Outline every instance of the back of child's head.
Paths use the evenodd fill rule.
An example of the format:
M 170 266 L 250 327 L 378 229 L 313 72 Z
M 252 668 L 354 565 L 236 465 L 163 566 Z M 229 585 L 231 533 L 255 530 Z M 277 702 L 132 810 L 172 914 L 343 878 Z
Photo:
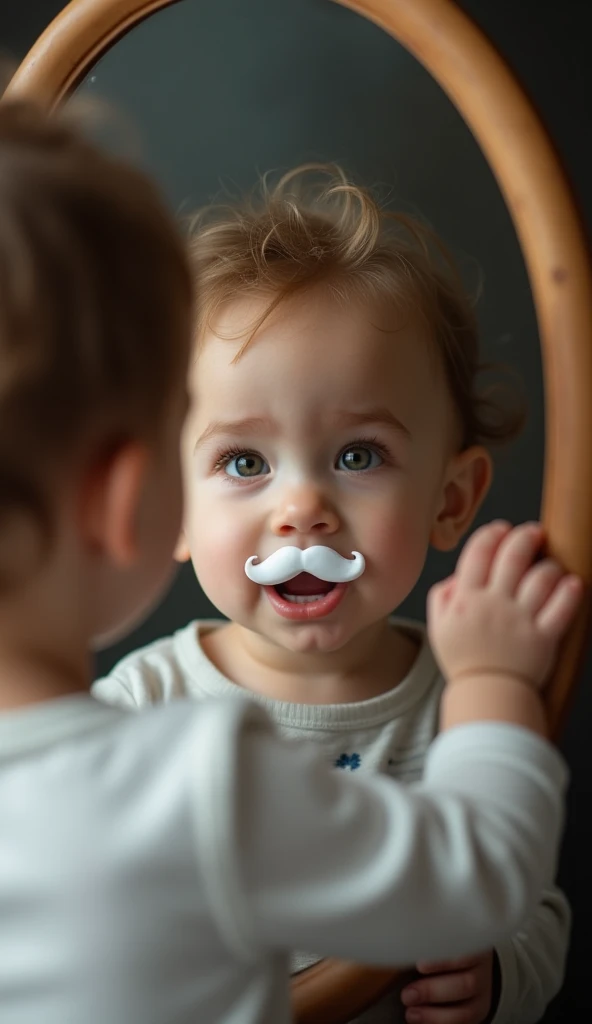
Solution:
M 86 445 L 113 445 L 129 440 L 156 438 L 168 402 L 186 366 L 192 289 L 183 242 L 162 199 L 144 175 L 94 147 L 64 114 L 48 116 L 28 103 L 0 103 L 0 530 L 15 515 L 31 515 L 47 529 L 51 519 L 52 483 L 57 473 L 82 456 Z
M 446 380 L 460 420 L 463 448 L 478 443 L 489 445 L 506 441 L 517 433 L 523 419 L 519 411 L 508 407 L 489 390 L 479 388 L 480 373 L 493 368 L 480 363 L 477 322 L 474 309 L 450 253 L 430 229 L 414 217 L 382 208 L 369 191 L 350 182 L 338 166 L 309 164 L 296 168 L 270 187 L 265 177 L 256 195 L 235 204 L 213 205 L 196 214 L 191 241 L 192 259 L 201 290 L 196 333 L 198 344 L 224 307 L 238 297 L 253 294 L 269 297 L 263 312 L 248 328 L 248 337 L 237 359 L 269 316 L 284 301 L 318 286 L 327 288 L 340 302 L 359 301 L 390 306 L 398 313 L 416 315 L 424 322 L 442 360 Z

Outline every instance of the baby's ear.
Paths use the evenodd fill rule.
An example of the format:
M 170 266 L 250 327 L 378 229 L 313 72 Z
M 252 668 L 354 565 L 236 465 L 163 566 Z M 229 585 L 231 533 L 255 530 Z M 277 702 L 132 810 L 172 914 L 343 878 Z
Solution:
M 84 538 L 91 548 L 105 556 L 120 568 L 126 568 L 135 563 L 140 556 L 141 550 L 139 531 L 142 501 L 147 478 L 151 468 L 152 457 L 148 446 L 134 442 L 127 442 L 95 460 L 89 467 L 85 475 L 80 493 L 79 518 Z
M 483 446 L 472 446 L 451 459 L 446 470 L 441 502 L 430 536 L 430 544 L 438 550 L 449 551 L 455 548 L 463 536 L 468 531 L 475 516 L 490 487 L 492 476 L 492 463 L 490 455 Z
M 189 561 L 191 556 L 189 548 L 184 530 L 182 530 L 179 537 L 174 553 L 174 558 L 176 562 L 183 563 Z

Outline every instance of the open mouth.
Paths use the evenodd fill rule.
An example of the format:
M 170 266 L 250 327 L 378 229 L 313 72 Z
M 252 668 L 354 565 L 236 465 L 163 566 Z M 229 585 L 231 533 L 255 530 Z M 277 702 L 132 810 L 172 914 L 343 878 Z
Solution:
M 321 580 L 309 573 L 303 572 L 292 579 L 276 586 L 275 589 L 279 596 L 292 603 L 306 603 L 310 601 L 315 602 L 321 600 L 335 588 L 335 584 Z
M 282 617 L 295 620 L 319 618 L 329 614 L 340 602 L 349 584 L 337 584 L 321 580 L 305 571 L 292 579 L 276 586 L 266 586 L 264 589 L 273 607 Z

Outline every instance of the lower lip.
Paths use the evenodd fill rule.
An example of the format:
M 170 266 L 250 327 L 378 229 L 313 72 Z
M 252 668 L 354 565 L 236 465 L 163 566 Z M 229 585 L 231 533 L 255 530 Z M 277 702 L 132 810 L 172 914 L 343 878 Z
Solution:
M 327 616 L 339 605 L 346 591 L 348 584 L 342 583 L 336 585 L 328 594 L 317 600 L 304 603 L 295 603 L 288 601 L 281 597 L 273 586 L 267 586 L 263 587 L 270 603 L 276 612 L 284 618 L 294 621 L 312 621 Z

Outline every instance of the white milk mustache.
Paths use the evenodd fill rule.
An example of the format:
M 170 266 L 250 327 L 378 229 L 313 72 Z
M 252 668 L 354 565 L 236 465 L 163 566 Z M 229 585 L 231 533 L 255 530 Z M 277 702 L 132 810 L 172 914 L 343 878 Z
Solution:
M 333 549 L 322 545 L 317 545 L 304 549 L 292 546 L 285 546 L 280 548 L 263 561 L 259 562 L 256 555 L 251 556 L 245 563 L 245 573 L 253 582 L 265 586 L 273 586 L 287 582 L 301 573 L 306 572 L 326 582 L 339 583 L 351 582 L 360 577 L 365 570 L 365 559 L 361 553 L 353 551 L 352 558 L 345 558 Z

